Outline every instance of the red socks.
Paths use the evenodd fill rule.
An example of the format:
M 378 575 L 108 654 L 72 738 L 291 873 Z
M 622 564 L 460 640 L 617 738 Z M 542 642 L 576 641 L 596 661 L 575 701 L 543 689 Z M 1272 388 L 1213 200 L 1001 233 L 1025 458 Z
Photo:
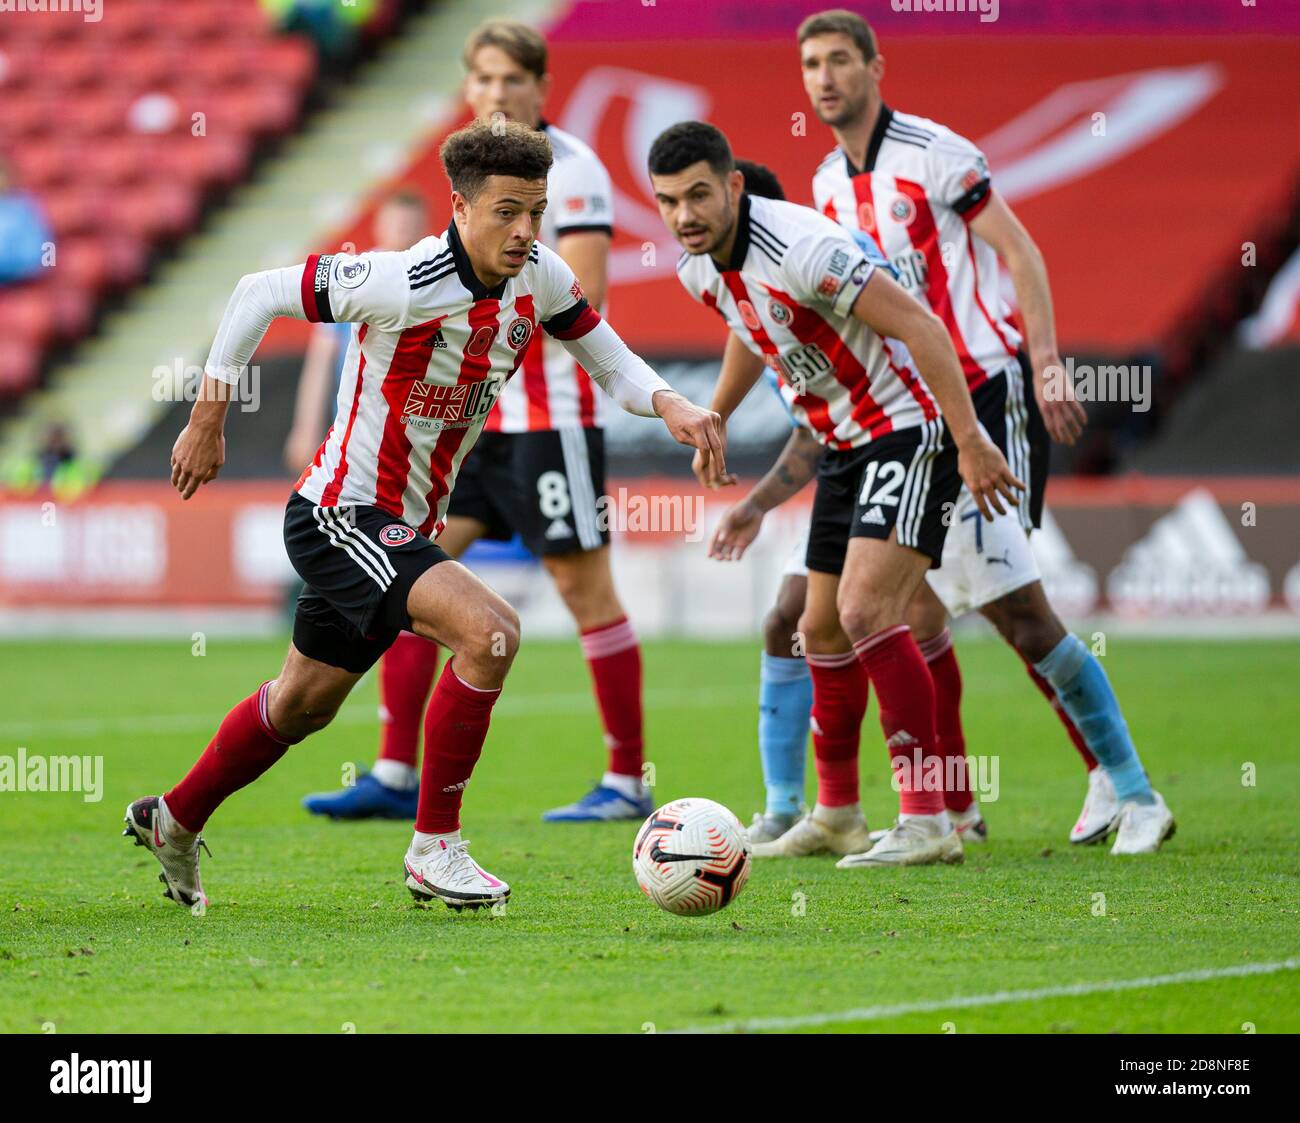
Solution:
M 858 756 L 861 724 L 868 704 L 869 684 L 867 672 L 852 652 L 837 654 L 807 654 L 806 659 L 813 683 L 813 702 L 811 725 L 818 782 L 817 803 L 826 808 L 859 803 Z
M 949 811 L 960 812 L 967 810 L 973 802 L 966 765 L 966 751 L 960 711 L 962 692 L 962 677 L 949 631 L 946 627 L 940 634 L 918 645 L 928 665 L 935 692 L 937 745 L 945 763 L 945 805 Z
M 642 665 L 640 649 L 630 622 L 623 616 L 617 621 L 581 632 L 581 644 L 589 666 L 609 750 L 609 772 L 641 778 L 643 759 L 642 688 Z
M 492 708 L 501 693 L 500 689 L 480 690 L 464 682 L 455 673 L 452 660 L 448 660 L 429 702 L 424 724 L 425 748 L 415 831 L 428 834 L 444 834 L 460 829 L 459 816 L 464 789 L 480 756 L 489 725 Z
M 210 743 L 182 781 L 164 796 L 169 811 L 182 827 L 195 834 L 201 831 L 212 813 L 229 795 L 254 781 L 282 756 L 293 741 L 281 737 L 271 726 L 267 712 L 270 681 L 256 692 L 236 705 L 226 716 Z
M 414 768 L 417 762 L 420 729 L 440 655 L 439 644 L 410 632 L 403 631 L 381 659 L 379 665 L 379 681 L 381 737 L 379 758 L 399 762 Z
M 857 641 L 854 650 L 876 691 L 879 701 L 881 722 L 900 790 L 900 809 L 903 814 L 930 815 L 944 812 L 943 759 L 938 749 L 935 728 L 935 689 L 924 658 L 906 624 L 898 624 Z M 938 784 L 933 778 L 938 769 Z
M 1065 729 L 1072 743 L 1082 758 L 1088 771 L 1092 771 L 1098 765 L 1098 761 L 1089 749 L 1082 735 L 1062 706 L 1051 684 L 1036 671 L 1032 664 L 1025 660 L 1026 670 L 1040 691 L 1049 702 Z

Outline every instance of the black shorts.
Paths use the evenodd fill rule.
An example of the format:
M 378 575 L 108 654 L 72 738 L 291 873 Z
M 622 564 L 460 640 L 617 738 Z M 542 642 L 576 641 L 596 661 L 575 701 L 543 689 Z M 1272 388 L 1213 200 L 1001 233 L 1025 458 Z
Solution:
M 1028 491 L 1022 498 L 1018 510 L 1022 525 L 1028 530 L 1040 527 L 1050 460 L 1050 441 L 1032 387 L 1032 371 L 1025 353 L 1021 351 L 1017 356 L 1017 363 L 1008 367 L 1003 375 L 992 378 L 975 390 L 972 397 L 977 417 L 1004 455 L 1013 474 L 1027 485 Z
M 488 539 L 508 540 L 517 532 L 530 552 L 537 556 L 566 554 L 597 549 L 609 542 L 608 523 L 597 503 L 605 488 L 604 434 L 598 427 L 519 433 L 483 433 L 460 467 L 448 506 L 447 517 L 467 517 L 486 525 Z
M 293 641 L 299 651 L 310 658 L 359 674 L 369 669 L 411 621 L 405 605 L 411 588 L 425 571 L 449 557 L 445 551 L 396 517 L 373 506 L 353 505 L 322 508 L 294 492 L 286 507 L 283 537 L 290 562 L 306 584 L 297 601 Z
M 930 557 L 932 569 L 940 565 L 947 526 L 962 484 L 957 468 L 957 450 L 941 420 L 888 434 L 857 449 L 825 452 L 819 465 L 805 562 L 810 571 L 841 574 L 850 536 L 886 540 L 896 528 L 898 542 Z

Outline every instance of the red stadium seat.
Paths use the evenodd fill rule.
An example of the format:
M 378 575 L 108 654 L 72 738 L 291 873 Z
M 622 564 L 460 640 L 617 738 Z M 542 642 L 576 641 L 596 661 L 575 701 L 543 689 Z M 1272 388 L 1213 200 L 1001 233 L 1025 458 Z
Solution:
M 109 255 L 103 238 L 93 235 L 63 240 L 59 247 L 57 272 L 62 282 L 98 294 L 109 289 L 110 272 Z
M 55 307 L 52 287 L 46 278 L 38 282 L 33 282 L 17 287 L 0 288 L 0 338 L 21 339 L 42 347 L 54 337 L 56 325 Z
M 72 343 L 84 337 L 93 326 L 95 301 L 92 294 L 73 283 L 55 276 L 52 285 L 56 335 L 61 342 Z
M 128 88 L 139 91 L 144 91 L 154 87 L 164 87 L 174 79 L 178 72 L 188 67 L 189 61 L 180 44 L 145 40 L 121 48 L 118 54 L 114 84 L 115 88 Z
M 0 397 L 12 399 L 20 397 L 35 389 L 39 384 L 42 355 L 41 349 L 27 340 L 0 336 Z
M 92 188 L 68 186 L 47 189 L 39 193 L 38 197 L 57 240 L 91 231 L 103 218 L 104 200 L 101 194 Z
M 198 218 L 198 204 L 194 193 L 184 185 L 160 180 L 155 180 L 114 200 L 111 220 L 117 229 L 146 241 L 175 238 L 192 228 Z
M 147 178 L 148 170 L 144 162 L 143 153 L 139 148 L 116 138 L 87 140 L 79 162 L 79 175 L 97 188 L 115 188 Z
M 74 144 L 61 140 L 48 141 L 30 141 L 14 147 L 11 156 L 20 184 L 31 189 L 38 190 L 51 185 L 69 183 L 76 177 L 78 162 L 78 153 Z
M 297 93 L 303 91 L 316 72 L 317 60 L 315 48 L 311 41 L 302 37 L 286 37 L 259 43 L 257 50 L 256 73 L 260 79 L 268 79 L 288 86 Z

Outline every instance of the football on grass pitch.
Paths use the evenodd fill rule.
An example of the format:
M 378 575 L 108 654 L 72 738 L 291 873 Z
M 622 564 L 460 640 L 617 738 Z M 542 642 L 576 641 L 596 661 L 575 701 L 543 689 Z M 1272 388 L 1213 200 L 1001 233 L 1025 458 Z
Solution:
M 698 916 L 713 913 L 728 905 L 742 891 L 750 871 L 751 849 L 747 833 L 735 814 L 716 802 L 700 798 L 680 798 L 656 810 L 638 830 L 633 850 L 633 870 L 641 890 L 658 906 L 679 916 Z

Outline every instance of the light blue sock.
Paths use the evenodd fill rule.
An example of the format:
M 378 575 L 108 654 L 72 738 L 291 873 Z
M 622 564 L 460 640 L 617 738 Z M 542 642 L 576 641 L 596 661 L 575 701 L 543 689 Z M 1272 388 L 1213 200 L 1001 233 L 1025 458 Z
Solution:
M 1140 803 L 1154 803 L 1153 793 L 1134 746 L 1116 696 L 1099 661 L 1075 635 L 1068 634 L 1035 668 L 1054 688 L 1064 710 L 1078 728 L 1089 748 L 1111 778 L 1119 801 L 1134 800 Z
M 811 677 L 804 658 L 771 656 L 764 651 L 761 663 L 759 710 L 759 745 L 766 790 L 766 811 L 770 814 L 790 814 L 798 811 L 803 799 L 806 750 L 813 697 Z

